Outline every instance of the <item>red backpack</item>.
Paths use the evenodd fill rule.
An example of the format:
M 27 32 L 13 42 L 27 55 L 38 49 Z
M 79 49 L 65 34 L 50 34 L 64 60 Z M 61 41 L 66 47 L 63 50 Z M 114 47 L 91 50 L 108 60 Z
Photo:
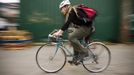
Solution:
M 97 11 L 92 8 L 90 8 L 84 5 L 78 5 L 78 6 L 74 8 L 74 10 L 77 16 L 79 17 L 77 12 L 76 8 L 81 10 L 85 13 L 87 17 L 91 22 L 92 19 L 93 21 L 97 14 Z

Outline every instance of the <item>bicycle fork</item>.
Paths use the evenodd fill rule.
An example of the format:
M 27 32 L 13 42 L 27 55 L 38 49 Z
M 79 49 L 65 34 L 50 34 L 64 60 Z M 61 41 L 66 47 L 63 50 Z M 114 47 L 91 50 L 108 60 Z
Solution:
M 54 52 L 55 50 L 54 55 L 49 59 L 52 60 L 53 60 L 56 55 L 58 51 L 58 49 L 59 49 L 61 44 L 58 43 L 56 46 L 56 50 L 55 48 Z

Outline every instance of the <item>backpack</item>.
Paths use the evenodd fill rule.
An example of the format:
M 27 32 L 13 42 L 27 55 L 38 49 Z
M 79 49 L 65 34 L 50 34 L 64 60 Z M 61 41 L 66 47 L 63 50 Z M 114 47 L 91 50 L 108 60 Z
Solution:
M 75 12 L 78 17 L 83 19 L 85 22 L 94 20 L 97 14 L 97 11 L 92 8 L 90 8 L 84 5 L 76 5 L 78 6 L 73 6 L 73 8 Z M 87 17 L 82 17 L 78 14 L 77 9 L 81 11 L 85 14 L 86 14 Z

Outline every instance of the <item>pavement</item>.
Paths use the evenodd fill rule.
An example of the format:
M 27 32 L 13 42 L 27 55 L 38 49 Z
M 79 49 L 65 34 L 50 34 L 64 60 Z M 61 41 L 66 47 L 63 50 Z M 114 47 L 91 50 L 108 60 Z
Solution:
M 63 69 L 56 73 L 46 73 L 39 69 L 36 63 L 35 59 L 35 55 L 37 50 L 40 46 L 34 46 L 26 48 L 22 50 L 8 50 L 0 49 L 0 75 L 134 75 L 134 45 L 132 44 L 114 44 L 112 45 L 107 45 L 111 52 L 111 55 L 112 57 L 110 66 L 104 72 L 98 73 L 93 73 L 89 72 L 82 67 L 84 66 L 71 66 L 71 65 L 67 63 Z

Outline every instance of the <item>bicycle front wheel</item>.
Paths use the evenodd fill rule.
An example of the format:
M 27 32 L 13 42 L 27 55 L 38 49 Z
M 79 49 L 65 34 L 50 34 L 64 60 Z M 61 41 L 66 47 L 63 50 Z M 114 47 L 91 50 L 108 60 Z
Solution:
M 110 63 L 111 59 L 111 55 L 110 51 L 107 46 L 100 42 L 93 42 L 91 43 L 87 46 L 89 50 L 90 55 L 88 56 L 90 56 L 88 60 L 83 61 L 83 65 L 85 69 L 89 71 L 94 73 L 101 72 L 105 70 L 106 70 Z
M 53 73 L 57 72 L 63 68 L 66 62 L 66 56 L 65 51 L 60 48 L 61 47 L 58 48 L 56 43 L 52 44 L 46 44 L 40 47 L 37 52 L 36 55 L 36 62 L 39 68 L 44 71 L 48 73 Z

